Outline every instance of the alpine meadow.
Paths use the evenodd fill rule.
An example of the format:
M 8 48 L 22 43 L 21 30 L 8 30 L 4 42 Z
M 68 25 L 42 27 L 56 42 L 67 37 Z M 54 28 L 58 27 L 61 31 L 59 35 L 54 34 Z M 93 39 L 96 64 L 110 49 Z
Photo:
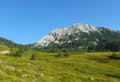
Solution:
M 119 24 L 120 18 L 120 0 L 0 0 L 0 82 L 120 82 L 120 22 Z
M 34 44 L 25 45 L 17 44 L 11 41 L 4 38 L 0 38 L 0 81 L 3 82 L 93 82 L 91 81 L 98 82 L 119 82 L 120 80 L 120 71 L 119 73 L 120 67 L 120 32 L 110 29 L 102 27 L 95 27 L 85 24 L 75 24 L 75 25 L 65 28 L 57 29 L 53 31 L 46 36 L 42 39 Z

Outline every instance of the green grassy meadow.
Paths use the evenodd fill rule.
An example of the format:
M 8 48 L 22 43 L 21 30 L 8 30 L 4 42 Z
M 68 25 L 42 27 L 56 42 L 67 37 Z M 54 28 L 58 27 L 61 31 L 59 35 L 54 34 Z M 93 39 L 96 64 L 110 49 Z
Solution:
M 7 46 L 1 45 L 0 46 L 0 51 L 6 50 L 10 50 Z
M 0 54 L 0 82 L 120 82 L 120 54 L 119 52 L 115 53 L 117 54 L 117 59 L 108 57 L 112 55 L 112 52 L 102 52 L 96 53 L 98 52 L 93 53 L 75 52 L 69 53 L 69 56 L 63 56 L 57 57 L 58 53 L 39 52 L 31 51 L 28 51 L 24 52 L 21 58 L 17 57 L 7 56 L 9 55 L 4 55 Z M 30 60 L 32 54 L 35 54 L 35 56 L 34 60 Z

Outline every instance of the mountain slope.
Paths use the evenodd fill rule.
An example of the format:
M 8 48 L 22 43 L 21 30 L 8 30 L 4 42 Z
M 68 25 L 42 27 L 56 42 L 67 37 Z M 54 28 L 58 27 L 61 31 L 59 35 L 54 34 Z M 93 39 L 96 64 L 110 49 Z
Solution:
M 58 48 L 59 46 L 60 50 L 62 48 L 67 48 L 75 50 L 78 49 L 88 50 L 89 49 L 93 50 L 94 46 L 97 46 L 102 43 L 106 41 L 120 40 L 120 31 L 116 31 L 108 28 L 101 27 L 97 27 L 86 24 L 76 24 L 69 27 L 63 28 L 61 28 L 54 30 L 48 34 L 48 35 L 44 37 L 35 44 L 34 47 L 42 48 L 49 47 L 56 47 Z
M 76 34 L 80 32 L 81 31 L 82 32 L 89 33 L 89 31 L 98 31 L 98 29 L 96 27 L 90 26 L 86 24 L 87 25 L 83 24 L 76 24 L 72 26 L 71 26 L 68 28 L 63 28 L 57 29 L 53 31 L 46 36 L 44 37 L 39 41 L 35 44 L 35 46 L 39 46 L 43 47 L 48 45 L 52 42 L 56 43 L 61 44 L 68 40 L 69 40 L 68 42 L 70 42 L 70 40 L 68 39 L 73 39 L 71 35 L 73 35 L 74 38 L 74 35 L 72 34 Z M 76 37 L 75 39 L 77 39 Z
M 18 45 L 12 41 L 2 37 L 0 37 L 0 45 L 3 45 L 9 47 L 16 47 Z

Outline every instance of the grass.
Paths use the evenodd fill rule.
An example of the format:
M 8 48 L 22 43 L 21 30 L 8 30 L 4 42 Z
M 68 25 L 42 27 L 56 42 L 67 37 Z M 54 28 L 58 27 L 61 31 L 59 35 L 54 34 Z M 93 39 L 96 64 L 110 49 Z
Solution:
M 0 51 L 8 50 L 9 52 L 9 48 L 7 46 L 1 45 L 0 46 Z
M 76 52 L 68 53 L 71 55 L 68 57 L 63 57 L 65 56 L 60 57 L 56 57 L 56 56 L 58 53 L 38 52 L 30 51 L 28 51 L 24 53 L 21 58 L 7 56 L 5 55 L 0 55 L 0 61 L 1 59 L 0 66 L 0 82 L 33 82 L 33 80 L 36 82 L 120 82 L 120 59 L 110 59 L 112 58 L 108 57 L 112 55 L 112 52 L 96 53 L 82 53 Z M 32 54 L 35 54 L 35 60 L 30 60 L 30 58 Z M 15 70 L 13 71 L 9 68 L 3 68 L 6 66 L 10 66 L 14 68 Z M 120 52 L 116 53 L 118 57 L 120 56 Z M 90 80 L 89 77 L 95 78 L 93 79 L 95 80 Z

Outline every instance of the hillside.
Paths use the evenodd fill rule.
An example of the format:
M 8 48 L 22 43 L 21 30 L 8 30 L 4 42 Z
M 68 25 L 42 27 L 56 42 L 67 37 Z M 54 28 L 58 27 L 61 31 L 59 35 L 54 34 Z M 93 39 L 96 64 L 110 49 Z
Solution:
M 9 50 L 10 50 L 7 46 L 1 45 L 0 46 L 0 51 Z
M 76 24 L 74 25 L 73 25 L 69 27 L 61 28 L 57 28 L 59 29 L 54 30 L 37 42 L 34 46 L 36 48 L 42 49 L 43 48 L 48 49 L 52 48 L 52 50 L 55 49 L 61 50 L 65 50 L 68 49 L 68 51 L 94 51 L 92 50 L 101 51 L 111 51 L 111 50 L 110 46 L 107 46 L 107 45 L 109 42 L 112 47 L 113 45 L 111 44 L 115 43 L 115 45 L 120 45 L 120 31 L 113 30 L 108 28 L 101 27 L 97 27 L 86 24 Z M 120 51 L 120 49 L 113 49 L 115 51 Z M 118 47 L 120 48 L 120 46 L 116 46 L 114 47 Z
M 9 54 L 10 52 L 10 48 L 6 47 L 8 46 L 0 45 L 0 54 Z
M 24 53 L 21 58 L 12 57 L 3 55 L 0 56 L 0 82 L 120 82 L 120 71 L 119 73 L 120 67 L 120 53 L 115 53 L 117 54 L 116 59 L 109 57 L 113 54 L 109 52 L 105 53 L 83 53 L 75 52 L 69 53 L 69 56 L 61 56 L 57 57 L 58 53 L 52 53 L 38 52 L 28 51 Z M 30 60 L 32 52 L 33 53 L 35 54 L 35 58 L 34 60 Z
M 9 52 L 13 51 L 14 53 L 20 49 L 23 51 L 29 50 L 31 48 L 32 44 L 25 45 L 19 44 L 16 43 L 12 41 L 2 37 L 0 37 L 0 52 L 1 50 L 4 54 L 4 50 L 6 52 L 10 51 Z
M 12 41 L 2 37 L 0 37 L 0 45 L 3 45 L 9 47 L 16 47 L 18 45 Z

